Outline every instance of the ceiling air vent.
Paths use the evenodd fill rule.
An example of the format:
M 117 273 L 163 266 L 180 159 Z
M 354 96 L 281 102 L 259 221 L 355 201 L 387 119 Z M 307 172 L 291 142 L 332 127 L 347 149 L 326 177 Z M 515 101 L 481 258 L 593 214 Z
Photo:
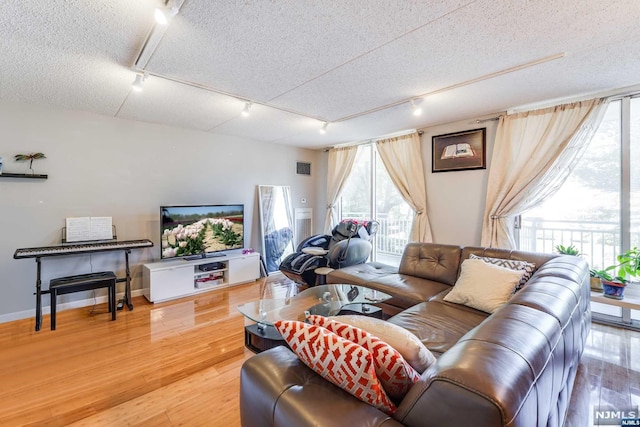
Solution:
M 297 162 L 296 167 L 297 174 L 304 175 L 311 175 L 311 163 L 301 162 Z

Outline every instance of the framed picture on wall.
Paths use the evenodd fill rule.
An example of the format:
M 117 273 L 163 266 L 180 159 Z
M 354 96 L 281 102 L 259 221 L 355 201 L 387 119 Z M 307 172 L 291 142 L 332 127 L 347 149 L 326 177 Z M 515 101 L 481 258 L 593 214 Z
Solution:
M 486 169 L 486 128 L 477 129 L 435 136 L 432 137 L 432 172 L 441 172 L 480 169 Z

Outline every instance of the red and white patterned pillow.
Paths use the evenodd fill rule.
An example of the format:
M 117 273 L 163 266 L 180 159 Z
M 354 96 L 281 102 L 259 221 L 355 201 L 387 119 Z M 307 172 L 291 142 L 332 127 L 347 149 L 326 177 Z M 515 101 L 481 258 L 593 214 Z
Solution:
M 330 331 L 363 347 L 371 353 L 375 367 L 376 374 L 388 396 L 396 403 L 401 401 L 414 383 L 418 381 L 420 376 L 404 359 L 398 351 L 380 339 L 360 328 L 318 315 L 311 315 L 306 318 L 310 323 L 326 328 Z
M 278 330 L 290 347 L 306 365 L 323 377 L 364 402 L 377 408 L 390 415 L 394 413 L 397 408 L 387 395 L 377 377 L 372 356 L 366 349 L 322 327 L 297 321 L 281 321 L 274 322 L 274 327 Z
M 436 358 L 425 346 L 417 336 L 402 327 L 375 317 L 359 315 L 341 315 L 339 316 L 331 316 L 330 319 L 362 329 L 382 340 L 398 351 L 407 362 L 421 375 L 429 366 L 436 362 Z

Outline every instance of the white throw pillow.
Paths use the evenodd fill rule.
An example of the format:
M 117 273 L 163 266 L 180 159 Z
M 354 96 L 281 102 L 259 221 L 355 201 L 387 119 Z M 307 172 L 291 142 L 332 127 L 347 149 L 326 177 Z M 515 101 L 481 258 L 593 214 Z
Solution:
M 463 261 L 460 275 L 453 288 L 445 297 L 445 301 L 461 304 L 489 313 L 493 313 L 505 303 L 512 295 L 516 286 L 526 272 L 513 270 L 487 263 L 478 259 L 468 259 Z
M 380 319 L 359 315 L 343 315 L 339 316 L 333 316 L 329 318 L 364 330 L 375 336 L 388 344 L 399 352 L 408 364 L 412 366 L 417 372 L 421 374 L 432 364 L 436 361 L 435 357 L 424 345 L 419 338 L 407 330 L 399 326 Z

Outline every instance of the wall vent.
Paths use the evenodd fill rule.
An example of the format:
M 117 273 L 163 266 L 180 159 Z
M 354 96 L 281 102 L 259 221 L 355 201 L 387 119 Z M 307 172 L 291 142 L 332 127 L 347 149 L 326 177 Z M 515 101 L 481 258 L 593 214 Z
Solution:
M 295 208 L 294 215 L 295 219 L 296 247 L 303 240 L 313 235 L 313 208 Z
M 296 170 L 297 174 L 304 175 L 311 175 L 311 163 L 301 162 L 297 162 L 296 166 Z

